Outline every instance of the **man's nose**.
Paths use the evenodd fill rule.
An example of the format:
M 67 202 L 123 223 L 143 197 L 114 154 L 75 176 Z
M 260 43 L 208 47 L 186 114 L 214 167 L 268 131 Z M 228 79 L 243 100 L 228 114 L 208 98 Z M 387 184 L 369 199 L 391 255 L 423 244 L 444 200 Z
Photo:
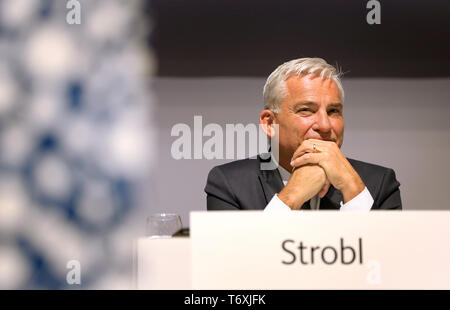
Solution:
M 329 133 L 331 130 L 331 123 L 328 115 L 326 111 L 321 111 L 323 110 L 316 112 L 316 121 L 314 125 L 313 124 L 313 129 L 320 132 L 325 133 Z

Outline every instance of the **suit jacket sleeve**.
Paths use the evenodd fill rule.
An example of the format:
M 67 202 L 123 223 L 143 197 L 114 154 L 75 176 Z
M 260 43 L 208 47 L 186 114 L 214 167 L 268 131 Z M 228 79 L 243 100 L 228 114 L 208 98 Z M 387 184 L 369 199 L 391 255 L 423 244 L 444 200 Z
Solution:
M 236 197 L 233 193 L 231 188 L 227 181 L 225 176 L 219 167 L 215 167 L 208 173 L 207 183 L 205 187 L 205 191 L 207 195 L 207 210 L 229 210 L 236 211 L 240 210 L 239 205 L 236 201 Z
M 399 188 L 400 184 L 397 180 L 394 170 L 388 168 L 385 173 L 381 182 L 380 188 L 375 197 L 374 202 L 372 209 L 397 210 L 401 210 L 402 206 L 400 192 Z

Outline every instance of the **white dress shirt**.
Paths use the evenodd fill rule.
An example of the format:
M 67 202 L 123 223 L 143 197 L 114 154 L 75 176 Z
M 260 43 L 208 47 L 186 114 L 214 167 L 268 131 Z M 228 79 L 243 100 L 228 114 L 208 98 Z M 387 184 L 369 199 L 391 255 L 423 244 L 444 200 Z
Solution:
M 373 204 L 374 200 L 366 186 L 363 191 L 346 203 L 340 202 L 340 211 L 369 211 Z M 289 206 L 288 206 L 275 194 L 264 210 L 265 211 L 292 211 Z M 277 166 L 279 171 L 284 185 L 286 185 L 291 175 L 289 172 L 280 165 Z M 320 199 L 318 195 L 315 195 L 310 201 L 311 210 L 319 210 L 320 204 Z

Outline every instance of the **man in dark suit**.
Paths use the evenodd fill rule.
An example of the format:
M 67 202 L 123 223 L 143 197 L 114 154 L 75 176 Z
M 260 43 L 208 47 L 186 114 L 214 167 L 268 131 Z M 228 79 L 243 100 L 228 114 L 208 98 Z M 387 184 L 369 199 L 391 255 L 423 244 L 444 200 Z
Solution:
M 259 156 L 255 159 L 240 160 L 216 167 L 210 171 L 205 189 L 208 210 L 255 210 L 278 211 L 331 209 L 345 211 L 359 210 L 364 211 L 379 209 L 402 209 L 399 185 L 392 169 L 346 158 L 340 150 L 343 142 L 344 130 L 343 105 L 344 101 L 344 91 L 341 84 L 340 75 L 335 68 L 319 58 L 301 58 L 282 64 L 270 75 L 264 87 L 264 102 L 265 108 L 260 115 L 260 123 L 267 136 L 276 143 L 278 152 L 273 152 L 268 156 Z M 261 168 L 265 162 L 275 163 L 272 169 Z

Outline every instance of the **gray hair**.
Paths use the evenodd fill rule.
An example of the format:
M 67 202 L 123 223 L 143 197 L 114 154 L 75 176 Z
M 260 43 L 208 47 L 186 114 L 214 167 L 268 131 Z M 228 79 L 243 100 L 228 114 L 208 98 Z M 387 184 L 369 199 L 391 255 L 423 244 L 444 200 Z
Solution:
M 298 76 L 302 74 L 308 75 L 311 74 L 319 76 L 323 79 L 331 79 L 337 84 L 339 91 L 339 97 L 343 104 L 344 100 L 344 90 L 340 78 L 342 74 L 341 72 L 321 58 L 299 58 L 301 59 L 296 59 L 286 62 L 281 65 L 271 73 L 266 82 L 263 89 L 264 105 L 265 109 L 278 113 L 280 109 L 281 103 L 286 97 L 288 93 L 285 81 L 290 77 L 296 75 Z

